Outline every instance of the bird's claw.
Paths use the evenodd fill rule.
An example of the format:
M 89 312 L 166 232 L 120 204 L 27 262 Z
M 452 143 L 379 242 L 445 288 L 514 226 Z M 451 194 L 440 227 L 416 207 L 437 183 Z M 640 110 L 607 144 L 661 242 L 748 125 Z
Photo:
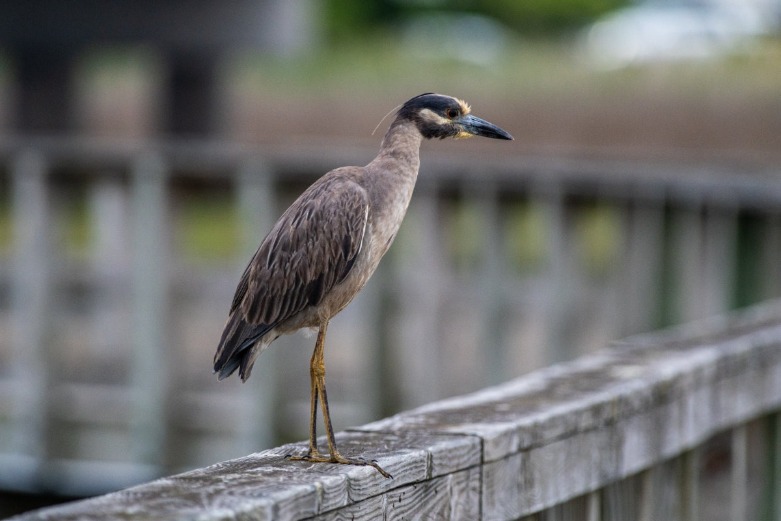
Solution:
M 284 458 L 294 461 L 301 461 L 317 463 L 326 463 L 350 465 L 361 466 L 371 466 L 381 474 L 384 478 L 393 479 L 392 475 L 386 471 L 378 464 L 376 460 L 368 460 L 360 457 L 352 458 L 345 457 L 338 453 L 330 455 L 324 455 L 317 451 L 310 450 L 305 453 L 300 455 L 287 454 Z

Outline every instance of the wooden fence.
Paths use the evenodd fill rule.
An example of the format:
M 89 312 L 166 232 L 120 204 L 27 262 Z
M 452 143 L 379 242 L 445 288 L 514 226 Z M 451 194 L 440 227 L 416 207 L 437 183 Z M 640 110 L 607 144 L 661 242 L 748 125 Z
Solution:
M 360 453 L 376 460 L 394 476 L 388 480 L 371 468 L 294 462 L 284 456 L 305 449 L 305 444 L 289 445 L 148 483 L 108 495 L 24 515 L 17 521 L 57 519 L 173 519 L 338 520 L 411 519 L 620 521 L 781 520 L 781 301 L 774 301 L 737 315 L 712 319 L 657 333 L 628 338 L 604 350 L 469 395 L 437 402 L 337 435 L 347 454 Z
M 367 163 L 377 149 L 318 144 L 302 147 L 252 147 L 221 143 L 143 143 L 61 139 L 0 139 L 0 488 L 78 494 L 100 493 L 307 437 L 308 363 L 313 341 L 297 336 L 281 339 L 262 357 L 249 384 L 216 381 L 210 371 L 211 359 L 238 276 L 273 219 L 304 185 L 334 166 Z M 774 170 L 725 165 L 639 164 L 613 161 L 491 156 L 477 146 L 469 153 L 440 153 L 425 147 L 418 187 L 400 235 L 375 278 L 329 330 L 328 360 L 330 397 L 337 427 L 356 425 L 448 396 L 471 392 L 541 367 L 598 349 L 612 339 L 710 315 L 781 294 L 781 179 Z M 225 246 L 230 253 L 198 253 L 198 241 Z M 229 209 L 214 211 L 215 201 Z

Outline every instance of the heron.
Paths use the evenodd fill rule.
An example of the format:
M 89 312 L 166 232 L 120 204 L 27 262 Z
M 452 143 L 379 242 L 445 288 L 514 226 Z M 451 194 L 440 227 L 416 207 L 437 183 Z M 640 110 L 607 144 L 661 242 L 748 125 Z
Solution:
M 493 124 L 472 114 L 469 104 L 457 98 L 437 93 L 424 93 L 410 99 L 401 105 L 382 140 L 378 155 L 364 167 L 348 166 L 331 170 L 313 183 L 288 207 L 261 243 L 244 271 L 234 295 L 227 320 L 214 357 L 214 369 L 220 381 L 238 370 L 242 382 L 249 378 L 256 359 L 278 336 L 304 329 L 318 333 L 310 363 L 309 449 L 301 455 L 290 455 L 290 460 L 371 466 L 387 478 L 391 477 L 375 460 L 341 455 L 337 448 L 330 415 L 326 390 L 324 351 L 328 322 L 346 307 L 367 282 L 396 237 L 411 198 L 418 174 L 422 139 L 464 138 L 474 136 L 506 140 L 514 139 L 509 133 Z M 318 402 L 321 407 L 329 454 L 319 451 L 317 439 Z

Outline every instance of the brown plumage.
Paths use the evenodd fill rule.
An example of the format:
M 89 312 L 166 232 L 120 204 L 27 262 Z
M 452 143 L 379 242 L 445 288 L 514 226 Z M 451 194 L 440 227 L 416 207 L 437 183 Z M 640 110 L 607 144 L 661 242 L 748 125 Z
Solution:
M 318 328 L 318 336 L 310 367 L 311 387 L 310 443 L 308 453 L 292 459 L 373 466 L 386 477 L 390 477 L 376 462 L 342 456 L 336 449 L 327 402 L 323 353 L 326 330 L 329 320 L 343 309 L 363 287 L 392 243 L 405 214 L 418 173 L 420 144 L 423 138 L 465 137 L 475 135 L 501 139 L 513 139 L 503 130 L 470 114 L 469 106 L 461 100 L 443 95 L 428 93 L 413 98 L 402 105 L 383 140 L 377 157 L 365 167 L 343 167 L 330 171 L 310 186 L 283 214 L 263 241 L 241 277 L 214 360 L 214 369 L 222 380 L 238 369 L 242 380 L 248 379 L 257 356 L 278 336 L 305 328 Z M 316 439 L 316 413 L 321 398 L 330 456 L 323 455 L 318 451 Z

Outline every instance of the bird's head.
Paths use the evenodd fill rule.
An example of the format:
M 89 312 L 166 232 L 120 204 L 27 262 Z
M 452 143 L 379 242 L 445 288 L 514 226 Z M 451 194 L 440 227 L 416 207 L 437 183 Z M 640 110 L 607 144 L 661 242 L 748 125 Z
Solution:
M 424 138 L 428 139 L 435 138 L 443 139 L 448 137 L 461 138 L 480 136 L 497 139 L 512 140 L 512 136 L 504 130 L 493 124 L 471 114 L 469 105 L 462 100 L 446 95 L 431 93 L 425 93 L 412 98 L 402 105 L 397 114 L 397 119 L 413 121 Z

